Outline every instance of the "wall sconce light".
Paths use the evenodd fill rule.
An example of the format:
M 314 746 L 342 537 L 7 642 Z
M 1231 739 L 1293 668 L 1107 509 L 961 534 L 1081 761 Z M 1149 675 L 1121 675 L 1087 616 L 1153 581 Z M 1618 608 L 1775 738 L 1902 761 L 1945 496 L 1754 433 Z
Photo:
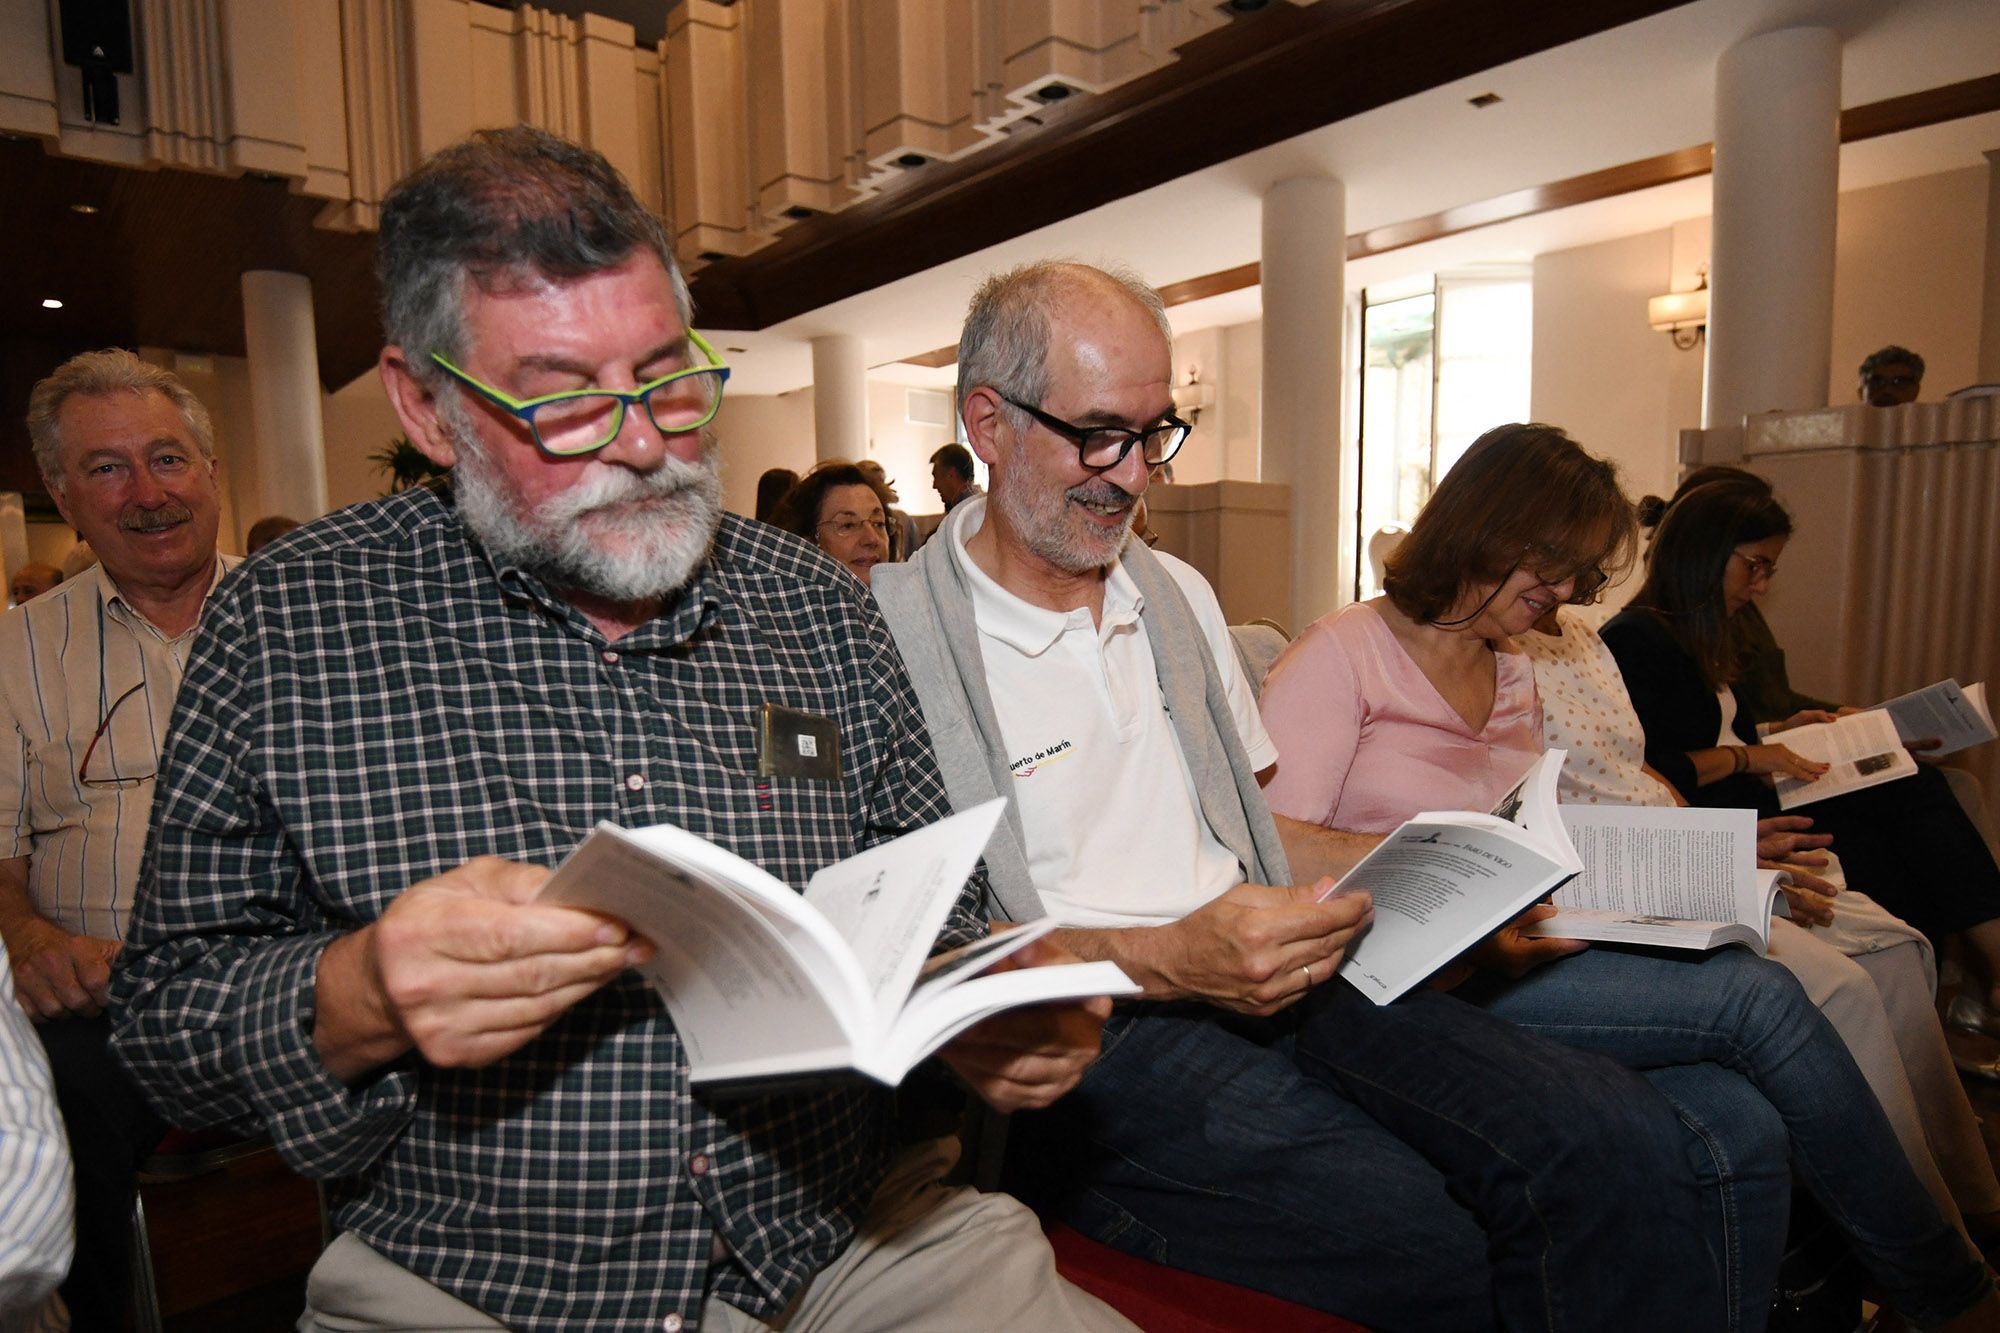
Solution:
M 1199 365 L 1190 365 L 1187 370 L 1185 382 L 1172 387 L 1172 396 L 1175 412 L 1191 425 L 1197 424 L 1203 409 L 1214 405 L 1216 398 L 1214 384 L 1201 382 Z
M 1648 321 L 1652 329 L 1671 333 L 1675 347 L 1690 351 L 1705 335 L 1705 327 L 1708 314 L 1708 293 L 1705 269 L 1702 269 L 1698 287 L 1692 291 L 1670 293 L 1652 298 L 1648 301 Z

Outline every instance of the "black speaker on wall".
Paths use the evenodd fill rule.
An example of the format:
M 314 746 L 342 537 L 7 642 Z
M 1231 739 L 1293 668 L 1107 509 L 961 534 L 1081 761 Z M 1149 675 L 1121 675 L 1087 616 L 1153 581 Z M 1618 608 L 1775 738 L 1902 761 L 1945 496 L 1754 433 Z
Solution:
M 58 0 L 64 62 L 80 68 L 83 78 L 83 109 L 86 119 L 95 123 L 111 125 L 119 124 L 119 101 L 115 76 L 133 71 L 132 35 L 128 0 Z

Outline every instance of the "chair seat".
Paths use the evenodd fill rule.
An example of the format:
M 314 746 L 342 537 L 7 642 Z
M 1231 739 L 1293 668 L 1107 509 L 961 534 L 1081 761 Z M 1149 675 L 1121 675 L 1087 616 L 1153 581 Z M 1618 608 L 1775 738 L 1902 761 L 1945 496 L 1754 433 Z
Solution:
M 1367 1333 L 1363 1326 L 1244 1287 L 1151 1263 L 1097 1242 L 1059 1222 L 1046 1228 L 1060 1273 L 1074 1285 L 1100 1299 L 1148 1333 Z

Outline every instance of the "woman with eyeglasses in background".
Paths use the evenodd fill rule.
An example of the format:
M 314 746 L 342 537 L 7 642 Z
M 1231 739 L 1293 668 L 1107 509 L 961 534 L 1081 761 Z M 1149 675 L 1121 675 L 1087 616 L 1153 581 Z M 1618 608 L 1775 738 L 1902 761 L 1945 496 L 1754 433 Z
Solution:
M 1387 565 L 1384 595 L 1316 621 L 1272 666 L 1259 705 L 1280 757 L 1263 790 L 1275 814 L 1352 832 L 1385 834 L 1424 809 L 1489 809 L 1542 752 L 1543 724 L 1532 662 L 1514 641 L 1563 603 L 1590 601 L 1629 561 L 1635 540 L 1632 509 L 1609 462 L 1593 457 L 1555 426 L 1513 423 L 1482 434 L 1441 481 Z M 1920 1177 L 1840 1036 L 1785 967 L 1736 948 L 1703 953 L 1592 948 L 1579 941 L 1533 937 L 1522 928 L 1554 911 L 1538 904 L 1440 972 L 1431 984 L 1547 1038 L 1605 1057 L 1644 1074 L 1683 1116 L 1728 1269 L 1729 1311 L 1688 1313 L 1687 1327 L 1761 1328 L 1776 1278 L 1791 1190 L 1783 1156 L 1745 1128 L 1781 1119 L 1792 1160 L 1901 1312 L 1926 1327 L 1993 1319 L 1997 1307 L 1981 1261 L 1947 1214 L 1949 1194 Z M 1342 996 L 1327 986 L 1303 1003 L 1294 1050 L 1308 1075 L 1341 1078 Z
M 1641 519 L 1658 523 L 1643 582 L 1627 607 L 1602 628 L 1646 733 L 1646 761 L 1694 805 L 1753 808 L 1768 816 L 1779 811 L 1769 775 L 1817 776 L 1825 768 L 1785 747 L 1781 733 L 1792 726 L 1832 719 L 1834 712 L 1808 706 L 1780 719 L 1760 718 L 1750 687 L 1769 666 L 1774 649 L 1754 601 L 1770 585 L 1793 529 L 1791 517 L 1760 477 L 1723 473 L 1684 489 L 1665 510 L 1654 496 L 1641 505 Z M 2000 1007 L 2000 867 L 1940 774 L 1922 764 L 1917 775 L 1802 807 L 1818 832 L 1832 835 L 1848 879 L 1939 945 L 1960 939 L 1986 1005 Z M 1757 722 L 1770 722 L 1765 738 L 1757 734 Z
M 816 544 L 866 584 L 874 565 L 890 560 L 888 514 L 889 502 L 881 487 L 854 463 L 837 460 L 822 463 L 807 472 L 780 502 L 771 522 Z

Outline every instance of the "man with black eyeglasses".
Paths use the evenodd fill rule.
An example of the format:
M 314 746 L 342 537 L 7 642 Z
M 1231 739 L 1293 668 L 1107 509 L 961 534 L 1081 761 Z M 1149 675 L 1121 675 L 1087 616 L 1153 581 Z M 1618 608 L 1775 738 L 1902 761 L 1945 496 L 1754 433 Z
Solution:
M 1130 275 L 1047 261 L 990 278 L 974 298 L 958 348 L 966 438 L 989 470 L 989 494 L 959 503 L 912 562 L 877 567 L 871 585 L 908 664 L 954 807 L 1006 796 L 1011 811 L 986 851 L 989 915 L 1017 921 L 1050 916 L 1067 950 L 1115 962 L 1146 990 L 1105 1024 L 1104 1051 L 1067 1099 L 1011 1123 L 1008 1167 L 1039 1206 L 1107 1245 L 1383 1328 L 1707 1328 L 1722 1303 L 1680 1125 L 1668 1104 L 1628 1071 L 1540 1040 L 1435 991 L 1379 1009 L 1333 975 L 1371 910 L 1367 894 L 1327 897 L 1333 879 L 1376 842 L 1273 816 L 1258 781 L 1283 760 L 1267 735 L 1214 593 L 1193 568 L 1127 537 L 1153 470 L 1169 463 L 1190 432 L 1173 411 L 1171 333 L 1158 294 Z M 1307 998 L 1342 1015 L 1341 1084 L 1304 1076 L 1291 1049 L 1295 1008 Z
M 77 1257 L 62 1291 L 79 1328 L 117 1328 L 128 1294 L 133 1170 L 166 1129 L 110 1055 L 105 1007 L 113 960 L 122 948 L 142 856 L 157 761 L 188 655 L 210 593 L 237 560 L 216 553 L 219 501 L 209 417 L 201 404 L 173 375 L 119 348 L 77 355 L 35 386 L 26 418 L 38 468 L 61 515 L 96 552 L 100 563 L 0 619 L 0 710 L 9 732 L 0 745 L 0 807 L 7 819 L 0 859 L 0 922 L 19 998 L 47 1048 L 77 1167 Z

